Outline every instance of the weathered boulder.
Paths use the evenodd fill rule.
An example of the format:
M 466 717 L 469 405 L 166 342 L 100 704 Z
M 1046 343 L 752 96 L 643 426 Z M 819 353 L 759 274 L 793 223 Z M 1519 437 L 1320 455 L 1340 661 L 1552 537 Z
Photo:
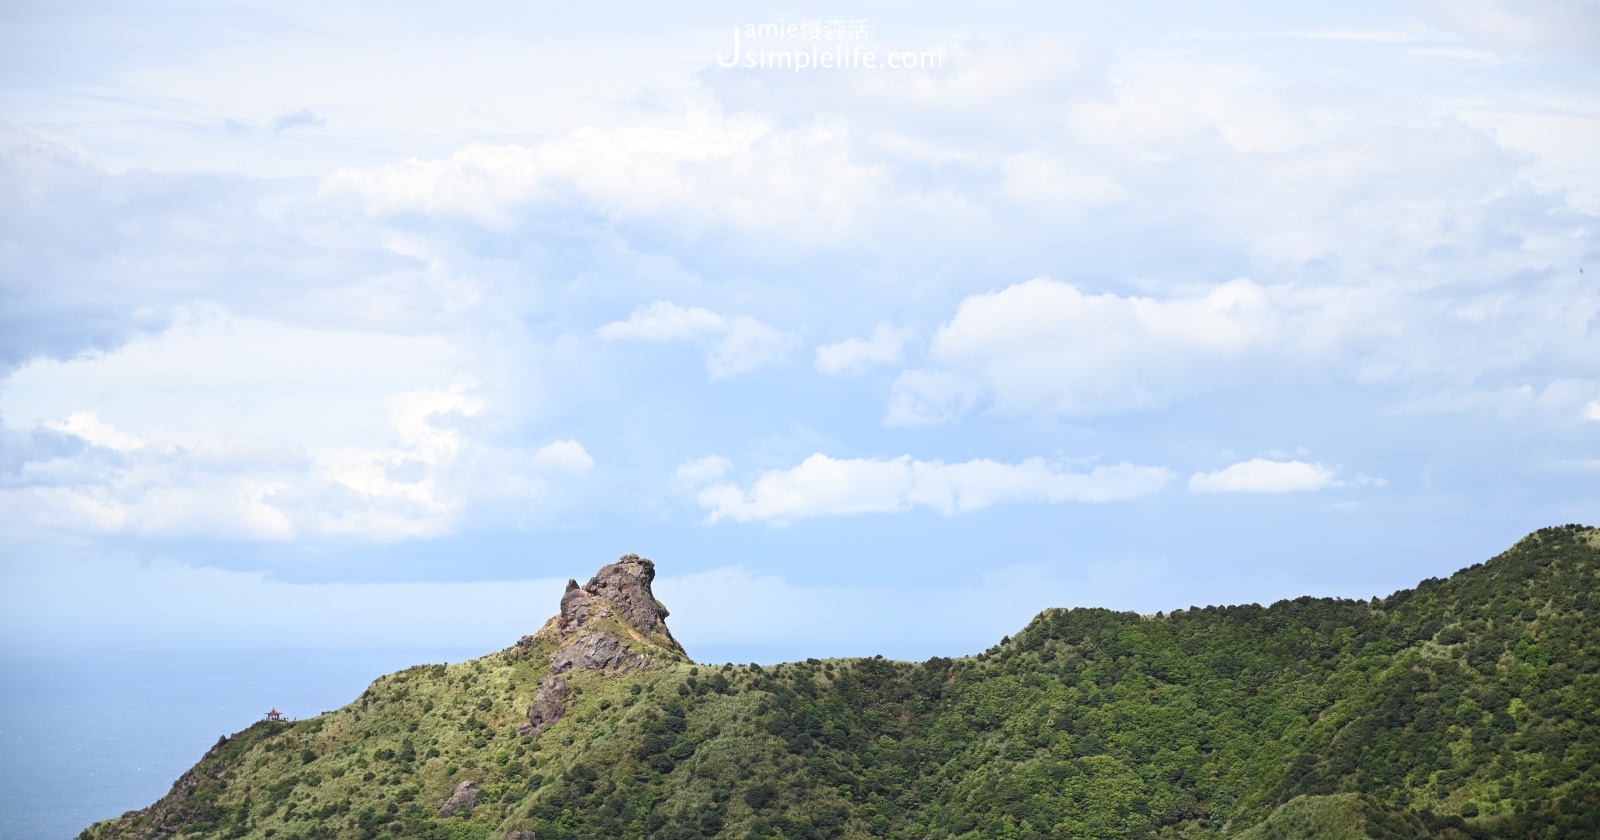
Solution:
M 529 710 L 527 723 L 519 727 L 519 734 L 526 735 L 538 734 L 565 715 L 572 692 L 566 681 L 554 676 L 547 676 L 541 680 L 539 689 Z
M 536 840 L 534 831 L 523 829 L 509 831 L 505 836 L 505 840 Z
M 479 796 L 479 782 L 475 780 L 468 780 L 460 783 L 453 789 L 441 807 L 438 813 L 439 817 L 448 817 L 458 813 L 464 813 L 469 811 L 477 804 Z
M 569 579 L 567 586 L 560 603 L 559 630 L 565 639 L 586 625 L 597 612 L 604 609 L 604 605 L 597 603 L 593 595 L 578 585 L 575 579 Z

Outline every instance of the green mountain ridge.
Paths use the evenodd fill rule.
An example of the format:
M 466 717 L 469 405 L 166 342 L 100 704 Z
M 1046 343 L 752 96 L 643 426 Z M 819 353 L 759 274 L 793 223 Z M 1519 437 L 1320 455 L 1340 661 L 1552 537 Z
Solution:
M 1600 626 L 1596 615 L 1600 530 L 1571 525 L 1534 532 L 1499 557 L 1371 602 L 1305 597 L 1264 606 L 1209 607 L 1148 616 L 1097 609 L 1046 609 L 1015 636 L 977 656 L 912 663 L 874 658 L 715 666 L 692 663 L 665 626 L 666 611 L 650 592 L 654 564 L 630 554 L 563 595 L 560 615 L 511 647 L 470 662 L 419 666 L 380 678 L 349 706 L 305 721 L 259 723 L 220 741 L 153 806 L 89 827 L 81 838 L 436 838 L 440 840 L 551 840 L 555 838 L 1235 838 L 1239 840 L 1600 837 Z

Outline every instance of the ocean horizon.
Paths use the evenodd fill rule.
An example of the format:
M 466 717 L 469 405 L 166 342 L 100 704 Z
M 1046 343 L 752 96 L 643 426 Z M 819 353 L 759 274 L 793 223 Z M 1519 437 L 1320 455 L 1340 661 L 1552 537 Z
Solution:
M 491 652 L 483 649 L 348 649 L 340 650 L 128 651 L 105 650 L 0 655 L 0 830 L 0 840 L 70 840 L 92 824 L 152 804 L 221 737 L 243 730 L 274 708 L 293 719 L 311 717 L 351 702 L 377 677 L 417 664 L 462 661 Z

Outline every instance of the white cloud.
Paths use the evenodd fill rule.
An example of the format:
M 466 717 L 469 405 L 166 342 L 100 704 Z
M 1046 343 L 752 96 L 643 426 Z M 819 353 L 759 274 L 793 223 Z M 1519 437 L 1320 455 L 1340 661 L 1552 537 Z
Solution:
M 949 422 L 959 418 L 976 404 L 984 389 L 980 378 L 961 372 L 945 370 L 911 369 L 900 373 L 894 382 L 885 424 L 893 426 L 923 425 Z
M 684 308 L 667 301 L 657 301 L 633 312 L 628 319 L 606 323 L 596 330 L 596 336 L 606 340 L 637 340 L 652 341 L 695 340 L 710 336 L 720 336 L 710 347 L 706 356 L 707 369 L 712 381 L 724 379 L 784 361 L 798 344 L 798 337 L 748 316 L 727 318 L 702 308 Z
M 87 410 L 74 413 L 61 420 L 44 423 L 46 428 L 77 437 L 91 444 L 120 452 L 130 452 L 146 446 L 146 441 L 136 436 L 120 430 L 102 422 L 95 411 Z
M 1320 464 L 1301 461 L 1274 461 L 1255 457 L 1214 472 L 1196 472 L 1189 480 L 1189 491 L 1196 493 L 1246 492 L 1257 493 L 1278 493 L 1319 490 L 1338 484 L 1335 472 Z
M 571 475 L 578 476 L 584 475 L 592 470 L 596 462 L 580 442 L 573 440 L 558 440 L 538 449 L 535 454 L 535 461 L 554 470 Z
M 707 367 L 713 380 L 726 378 L 784 361 L 798 344 L 798 336 L 779 330 L 747 316 L 740 316 L 731 320 L 726 335 L 714 343 L 707 357 Z
M 579 441 L 560 439 L 537 449 L 497 447 L 469 436 L 461 425 L 484 409 L 481 401 L 461 387 L 445 390 L 423 389 L 399 393 L 384 401 L 393 435 L 386 444 L 304 448 L 282 437 L 208 435 L 192 441 L 181 436 L 140 438 L 101 420 L 90 410 L 37 426 L 82 442 L 80 447 L 34 446 L 8 465 L 0 493 L 0 530 L 13 534 L 52 532 L 59 534 L 126 533 L 141 535 L 205 535 L 238 540 L 284 541 L 344 536 L 377 541 L 436 536 L 450 532 L 479 508 L 547 499 L 552 493 L 547 478 L 582 478 L 596 463 Z
M 0 396 L 0 411 L 10 425 L 25 428 L 70 417 L 87 405 L 96 405 L 99 416 L 139 437 L 159 437 L 190 446 L 207 436 L 260 437 L 281 434 L 310 447 L 365 445 L 374 429 L 387 430 L 393 421 L 384 401 L 407 391 L 449 389 L 464 356 L 456 341 L 437 335 L 414 335 L 316 328 L 215 313 L 183 316 L 175 326 L 159 335 L 139 338 L 112 351 L 63 361 L 36 359 L 10 375 Z
M 936 332 L 928 352 L 931 368 L 904 372 L 895 383 L 889 414 L 891 424 L 938 422 L 960 414 L 980 392 L 989 395 L 998 409 L 1004 412 L 1079 415 L 1156 406 L 1195 386 L 1207 368 L 1271 347 L 1284 349 L 1295 332 L 1295 315 L 1271 291 L 1245 279 L 1222 284 L 1201 296 L 1166 300 L 1110 294 L 1088 295 L 1068 284 L 1041 278 L 963 300 L 953 318 Z
M 1522 52 L 1567 51 L 1592 54 L 1600 47 L 1600 9 L 1590 2 L 1567 0 L 1519 0 L 1512 4 L 1499 0 L 1429 0 L 1421 5 L 1422 10 L 1435 22 L 1452 30 L 1469 40 Z
M 949 422 L 980 406 L 995 414 L 1079 417 L 1164 408 L 1173 402 L 1229 387 L 1257 387 L 1270 382 L 1302 381 L 1313 371 L 1363 386 L 1399 386 L 1398 403 L 1413 410 L 1488 407 L 1503 412 L 1519 405 L 1568 416 L 1596 395 L 1593 355 L 1583 352 L 1586 332 L 1600 301 L 1575 287 L 1570 277 L 1558 277 L 1521 291 L 1498 289 L 1446 297 L 1448 306 L 1438 305 L 1437 294 L 1342 286 L 1261 285 L 1245 278 L 1219 284 L 1197 293 L 1157 295 L 1090 294 L 1070 284 L 1041 277 L 961 300 L 950 320 L 933 333 L 922 366 L 901 371 L 892 386 L 885 421 L 889 426 Z M 1539 385 L 1504 386 L 1506 382 L 1537 380 L 1540 356 L 1559 359 L 1562 375 Z
M 1421 396 L 1402 405 L 1402 411 L 1424 413 L 1455 413 L 1497 417 L 1507 422 L 1522 423 L 1544 419 L 1569 421 L 1573 418 L 1600 419 L 1600 401 L 1594 398 L 1600 391 L 1600 382 L 1592 379 L 1564 378 L 1545 383 L 1542 387 L 1526 384 L 1486 389 L 1460 390 L 1446 390 Z
M 1100 502 L 1133 498 L 1156 492 L 1172 478 L 1169 470 L 1123 463 L 1098 467 L 1087 473 L 1067 473 L 1039 457 L 1011 465 L 982 458 L 954 464 L 915 460 L 907 455 L 892 459 L 837 459 L 818 453 L 790 469 L 761 472 L 747 489 L 730 482 L 718 481 L 694 490 L 695 501 L 710 511 L 708 520 L 767 521 L 782 523 L 819 516 L 906 512 L 916 506 L 927 506 L 945 515 L 956 515 L 996 504 L 1020 502 Z M 713 481 L 726 471 L 726 462 L 716 462 L 717 472 L 713 473 L 704 460 L 680 467 L 678 475 Z
M 635 311 L 625 320 L 607 323 L 596 330 L 597 337 L 608 340 L 627 339 L 654 341 L 691 340 L 707 334 L 723 333 L 729 328 L 726 320 L 721 316 L 702 308 L 682 308 L 668 301 L 657 301 Z
M 208 73 L 128 66 L 121 50 L 100 51 L 109 85 L 131 95 L 87 100 L 35 90 L 18 120 L 76 135 L 108 160 L 21 131 L 2 139 L 0 232 L 6 304 L 0 313 L 1 415 L 24 435 L 73 439 L 23 466 L 43 521 L 107 522 L 106 528 L 197 528 L 202 512 L 226 532 L 294 535 L 456 527 L 491 494 L 513 508 L 547 507 L 549 482 L 598 470 L 576 441 L 492 440 L 492 429 L 534 429 L 539 416 L 589 423 L 583 440 L 603 455 L 636 446 L 640 464 L 669 451 L 763 451 L 771 467 L 883 436 L 859 424 L 860 407 L 816 400 L 776 376 L 709 395 L 638 361 L 658 344 L 596 374 L 596 341 L 567 338 L 641 306 L 599 338 L 695 342 L 712 378 L 731 378 L 799 355 L 792 336 L 749 315 L 840 339 L 804 360 L 826 375 L 895 365 L 889 423 L 947 422 L 972 411 L 1074 417 L 1158 407 L 1227 388 L 1226 397 L 1160 421 L 1208 450 L 1219 427 L 1268 423 L 1261 379 L 1286 373 L 1271 403 L 1298 415 L 1313 400 L 1336 433 L 1357 434 L 1369 413 L 1416 404 L 1419 392 L 1463 396 L 1461 410 L 1521 419 L 1533 404 L 1573 427 L 1596 415 L 1598 391 L 1544 386 L 1560 380 L 1600 382 L 1593 340 L 1593 208 L 1574 212 L 1569 183 L 1595 190 L 1595 93 L 1572 83 L 1569 61 L 1519 63 L 1517 77 L 1409 50 L 1381 32 L 1410 27 L 1410 14 L 1385 8 L 1341 21 L 1354 40 L 1288 41 L 1248 19 L 1215 20 L 1234 35 L 1196 40 L 1139 24 L 1091 45 L 1064 29 L 1002 39 L 1010 17 L 985 18 L 940 74 L 700 74 L 708 59 L 683 38 L 562 29 L 565 52 L 497 32 L 493 48 L 398 17 L 368 34 L 362 72 L 306 101 L 270 67 L 299 67 L 302 41 L 260 32 L 247 49 L 212 51 Z M 1594 29 L 1545 14 L 1561 4 L 1463 1 L 1443 12 L 1479 18 L 1451 28 L 1533 48 Z M 206 304 L 276 320 L 281 329 L 236 324 L 230 352 L 167 331 L 162 353 L 130 340 Z M 612 86 L 588 72 L 551 108 L 550 91 L 495 97 L 531 67 L 549 69 L 600 49 L 612 80 L 625 57 L 634 74 Z M 1464 465 L 1582 448 L 1543 424 L 1494 423 Z M 347 131 L 213 132 L 163 110 L 192 102 L 259 127 L 303 104 Z M 852 502 L 955 508 L 1015 490 L 968 476 L 918 486 Z M 389 417 L 381 406 L 394 393 L 448 392 L 467 373 L 486 385 L 485 408 Z M 1062 424 L 999 422 L 940 432 L 954 448 L 1002 435 L 1025 452 L 1053 452 Z M 451 60 L 452 84 L 394 85 L 391 71 L 420 72 L 391 47 L 399 35 Z M 838 325 L 860 311 L 919 326 L 917 353 L 903 353 L 905 339 Z M 754 475 L 732 474 L 724 461 L 682 480 L 734 487 L 740 505 L 756 505 Z M 778 415 L 823 430 L 840 442 L 763 443 Z M 75 19 L 29 49 L 71 64 Z M 1115 443 L 1150 428 L 1088 419 L 1070 428 Z M 1585 177 L 1537 183 L 1527 175 L 1558 152 Z M 1411 430 L 1385 425 L 1395 449 L 1428 458 Z M 1078 286 L 1042 280 L 993 291 L 1044 266 Z M 693 15 L 651 9 L 678 32 L 702 28 Z M 371 334 L 330 336 L 328 326 L 361 317 Z M 111 359 L 29 363 L 123 346 Z M 278 80 L 271 95 L 238 82 L 253 74 Z M 486 145 L 475 137 L 541 137 L 522 146 Z M 550 334 L 562 335 L 560 351 L 525 352 Z M 1425 388 L 1365 389 L 1428 376 Z M 94 394 L 68 381 L 93 368 Z M 324 69 L 339 57 L 325 44 L 313 50 Z M 1310 17 L 1267 26 L 1320 29 Z M 395 148 L 437 150 L 399 161 Z M 649 410 L 612 410 L 633 397 Z
M 672 479 L 673 486 L 685 492 L 690 492 L 705 485 L 718 481 L 732 469 L 732 462 L 723 456 L 710 455 L 680 465 L 674 472 Z
M 1451 97 L 1431 85 L 1385 86 L 1383 76 L 1342 76 L 1334 83 L 1314 71 L 1248 63 L 1233 54 L 1151 49 L 1126 62 L 1069 42 L 1077 36 L 1044 32 L 1029 39 L 976 39 L 950 47 L 954 62 L 941 73 L 779 78 L 779 74 L 711 74 L 675 114 L 657 106 L 570 123 L 530 146 L 466 144 L 447 156 L 344 169 L 322 179 L 321 195 L 380 216 L 415 213 L 470 217 L 492 225 L 513 225 L 531 216 L 594 217 L 683 233 L 699 249 L 703 231 L 763 234 L 763 245 L 869 240 L 898 248 L 959 252 L 1001 231 L 1023 251 L 1052 242 L 1107 204 L 1129 209 L 1111 230 L 1123 252 L 1146 249 L 1149 238 L 1176 245 L 1189 234 L 1275 261 L 1329 260 L 1356 270 L 1420 263 L 1443 243 L 1463 247 L 1500 228 L 1485 200 L 1518 189 L 1520 162 L 1492 136 L 1457 120 L 1456 108 L 1503 110 L 1527 91 Z M 1553 14 L 1534 14 L 1550 33 L 1593 32 Z M 1292 49 L 1304 45 L 1301 36 L 1275 32 L 1258 40 Z M 827 100 L 826 117 L 802 103 Z
M 471 417 L 483 411 L 482 401 L 469 395 L 462 385 L 448 390 L 418 390 L 401 393 L 386 401 L 386 407 L 404 448 L 410 457 L 419 458 L 428 463 L 437 463 L 457 455 L 461 448 L 460 434 L 456 429 L 435 425 L 435 419 L 452 415 Z
M 622 125 L 587 126 L 533 146 L 470 144 L 446 158 L 339 170 L 322 179 L 321 195 L 335 201 L 353 201 L 370 214 L 382 216 L 408 212 L 466 216 L 490 225 L 507 225 L 523 213 L 562 208 L 619 220 L 645 219 L 689 232 L 709 227 L 783 232 L 790 237 L 821 241 L 855 235 L 854 223 L 879 177 L 874 169 L 851 161 L 848 131 L 824 121 L 782 130 L 762 116 L 693 109 L 664 119 L 648 120 L 637 114 Z
M 1096 170 L 1057 156 L 1035 152 L 1010 155 L 997 163 L 1001 178 L 998 192 L 1000 196 L 1047 213 L 1059 214 L 1071 218 L 1078 216 L 1082 211 L 1126 201 L 1129 196 L 1128 190 L 1118 179 L 1103 170 Z
M 0 308 L 0 374 L 42 358 L 69 360 L 94 351 L 114 351 L 132 339 L 159 333 L 198 310 L 217 308 L 325 328 L 334 322 L 408 330 L 433 319 L 438 297 L 411 265 L 368 235 L 329 217 L 303 194 L 284 194 L 280 187 L 248 177 L 221 177 L 185 164 L 168 171 L 109 172 L 94 156 L 71 143 L 26 129 L 0 124 L 0 183 L 7 184 L 5 200 L 0 202 L 0 253 L 6 254 L 3 282 L 7 304 Z
M 873 366 L 901 364 L 903 358 L 903 347 L 913 334 L 911 328 L 897 328 L 885 320 L 875 326 L 870 337 L 865 339 L 852 337 L 836 343 L 820 345 L 814 349 L 816 370 L 828 375 L 855 374 Z

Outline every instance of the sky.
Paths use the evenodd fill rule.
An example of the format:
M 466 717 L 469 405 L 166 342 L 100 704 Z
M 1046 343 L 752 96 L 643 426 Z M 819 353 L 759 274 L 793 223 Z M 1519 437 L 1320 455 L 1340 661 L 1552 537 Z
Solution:
M 0 651 L 504 647 L 554 614 L 562 585 L 629 551 L 655 559 L 673 630 L 700 661 L 973 654 L 1052 605 L 1154 612 L 1309 595 L 1372 598 L 1489 558 L 1539 526 L 1600 522 L 1600 10 L 1596 2 L 1004 3 L 200 3 L 0 2 Z

